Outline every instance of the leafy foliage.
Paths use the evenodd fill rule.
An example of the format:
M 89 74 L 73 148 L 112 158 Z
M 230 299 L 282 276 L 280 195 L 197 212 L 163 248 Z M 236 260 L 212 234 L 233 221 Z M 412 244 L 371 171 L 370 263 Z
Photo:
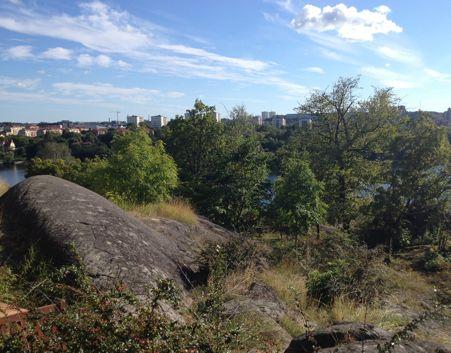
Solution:
M 285 161 L 283 169 L 282 176 L 276 181 L 275 192 L 275 196 L 272 207 L 274 208 L 274 224 L 278 229 L 296 237 L 307 233 L 312 225 L 319 224 L 322 220 L 326 210 L 326 206 L 321 199 L 323 189 L 322 184 L 317 181 L 312 171 L 309 167 L 306 161 L 291 158 Z
M 378 243 L 385 243 L 391 248 L 398 249 L 413 242 L 422 242 L 428 235 L 437 240 L 442 236 L 449 200 L 449 190 L 451 178 L 449 171 L 451 150 L 444 130 L 435 126 L 429 118 L 421 116 L 417 121 L 407 120 L 398 133 L 391 141 L 385 153 L 389 163 L 383 174 L 385 183 L 377 188 L 373 201 L 369 207 L 371 217 L 367 229 L 366 241 L 371 244 Z
M 112 142 L 112 155 L 107 159 L 97 158 L 83 162 L 77 159 L 66 160 L 60 159 L 55 160 L 34 158 L 28 166 L 28 176 L 43 174 L 49 174 L 70 180 L 106 196 L 130 202 L 143 203 L 166 200 L 170 197 L 172 190 L 176 187 L 178 182 L 176 165 L 171 157 L 167 155 L 161 142 L 153 143 L 145 131 L 139 129 L 120 135 L 116 135 Z
M 178 183 L 177 168 L 172 158 L 166 154 L 162 142 L 153 143 L 146 132 L 143 130 L 139 129 L 122 135 L 117 135 L 112 142 L 112 156 L 108 158 L 107 163 L 103 172 L 105 187 L 109 192 L 126 200 L 139 203 L 153 202 L 168 199 Z
M 265 194 L 264 183 L 267 177 L 266 156 L 249 123 L 249 117 L 243 108 L 237 109 L 233 112 L 234 120 L 225 126 L 214 119 L 215 108 L 197 100 L 186 118 L 179 117 L 169 123 L 167 127 L 163 132 L 163 139 L 167 145 L 168 151 L 174 158 L 179 168 L 181 181 L 180 193 L 191 201 L 201 213 L 221 224 L 240 231 L 246 231 L 253 228 L 260 222 L 262 209 L 262 200 Z
M 325 199 L 329 205 L 328 220 L 333 224 L 339 224 L 348 230 L 352 219 L 356 218 L 358 207 L 358 193 L 368 185 L 377 181 L 378 169 L 378 154 L 389 136 L 398 117 L 398 112 L 396 106 L 397 100 L 390 89 L 375 90 L 374 95 L 365 100 L 357 100 L 356 93 L 359 82 L 358 78 L 340 78 L 329 91 L 315 91 L 297 110 L 301 113 L 305 113 L 314 117 L 312 127 L 302 132 L 300 137 L 293 142 L 301 148 L 306 150 L 310 153 L 313 169 L 318 178 L 325 183 L 327 192 Z
M 27 325 L 20 330 L 9 332 L 0 339 L 0 350 L 6 352 L 98 352 L 183 352 L 204 352 L 219 353 L 249 348 L 249 342 L 256 342 L 247 328 L 240 322 L 226 318 L 222 315 L 223 295 L 219 282 L 212 279 L 199 298 L 187 312 L 185 321 L 173 321 L 163 314 L 162 307 L 168 310 L 168 306 L 175 308 L 179 305 L 180 295 L 178 288 L 171 280 L 161 279 L 145 295 L 138 298 L 121 282 L 109 289 L 100 289 L 94 286 L 82 267 L 75 265 L 53 268 L 35 261 L 37 257 L 33 256 L 26 261 L 35 264 L 37 268 L 47 268 L 43 271 L 30 273 L 31 268 L 25 265 L 20 272 L 20 284 L 30 293 L 27 287 L 44 292 L 47 299 L 65 299 L 66 303 L 64 310 L 44 315 L 32 310 L 26 319 Z M 2 291 L 5 286 L 14 286 L 18 277 L 0 267 L 0 278 L 7 280 L 0 287 Z M 43 335 L 37 335 L 35 330 L 38 325 Z

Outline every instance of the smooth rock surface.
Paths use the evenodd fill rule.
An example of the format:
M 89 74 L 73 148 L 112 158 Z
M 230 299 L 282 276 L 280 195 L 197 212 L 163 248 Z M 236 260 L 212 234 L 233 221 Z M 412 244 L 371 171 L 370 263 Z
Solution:
M 136 294 L 141 294 L 159 278 L 169 277 L 186 287 L 184 272 L 196 273 L 197 269 L 196 265 L 197 250 L 207 243 L 222 243 L 236 235 L 203 219 L 195 226 L 190 226 L 171 220 L 157 218 L 144 222 L 130 215 L 106 199 L 87 189 L 65 180 L 51 176 L 36 176 L 27 179 L 9 190 L 0 200 L 0 208 L 4 235 L 1 240 L 3 251 L 2 258 L 10 256 L 14 246 L 34 244 L 58 264 L 82 262 L 98 286 L 109 286 L 118 279 L 123 280 Z

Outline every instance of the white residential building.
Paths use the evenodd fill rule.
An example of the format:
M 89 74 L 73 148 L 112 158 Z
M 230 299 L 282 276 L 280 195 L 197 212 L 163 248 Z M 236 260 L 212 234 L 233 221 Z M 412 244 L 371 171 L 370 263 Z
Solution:
M 127 118 L 127 124 L 131 124 L 137 126 L 144 122 L 144 117 L 136 115 L 128 115 Z
M 156 116 L 151 116 L 151 127 L 155 129 L 160 129 L 167 124 L 167 117 L 160 115 L 154 115 Z

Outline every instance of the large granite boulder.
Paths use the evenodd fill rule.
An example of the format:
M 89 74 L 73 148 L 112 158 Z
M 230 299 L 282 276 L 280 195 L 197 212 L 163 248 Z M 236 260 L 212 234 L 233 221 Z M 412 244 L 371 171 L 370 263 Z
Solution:
M 136 294 L 141 294 L 159 278 L 164 277 L 173 279 L 186 288 L 189 278 L 199 270 L 196 263 L 198 251 L 206 243 L 223 243 L 236 235 L 201 218 L 196 226 L 188 226 L 176 221 L 158 218 L 142 221 L 130 215 L 106 199 L 87 189 L 65 180 L 51 176 L 36 176 L 27 179 L 9 190 L 0 200 L 1 222 L 4 235 L 0 238 L 3 259 L 9 255 L 13 261 L 15 255 L 13 250 L 34 244 L 58 265 L 81 261 L 98 286 L 109 286 L 117 279 L 122 279 Z
M 305 334 L 293 339 L 284 353 L 361 353 L 362 351 L 368 353 L 379 353 L 378 346 L 390 340 L 391 336 L 389 333 L 370 324 L 356 323 L 339 323 L 324 329 L 318 330 Z M 395 344 L 390 351 L 392 353 L 448 353 L 449 351 L 445 348 L 429 342 L 410 340 L 405 341 Z

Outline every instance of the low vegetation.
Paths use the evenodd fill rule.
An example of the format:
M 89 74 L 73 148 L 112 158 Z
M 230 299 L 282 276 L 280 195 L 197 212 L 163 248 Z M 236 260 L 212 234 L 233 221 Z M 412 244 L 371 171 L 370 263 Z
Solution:
M 174 199 L 170 201 L 146 204 L 141 204 L 119 203 L 119 206 L 139 217 L 161 217 L 175 220 L 188 225 L 192 225 L 197 224 L 198 218 L 192 206 L 186 201 L 179 199 Z
M 218 352 L 247 350 L 258 342 L 250 322 L 236 318 L 230 319 L 222 317 L 219 309 L 224 301 L 216 278 L 212 277 L 191 306 L 182 310 L 182 320 L 170 320 L 162 310 L 163 304 L 167 312 L 168 307 L 179 308 L 180 292 L 172 281 L 161 279 L 153 288 L 149 287 L 147 296 L 138 298 L 132 294 L 124 284 L 118 282 L 109 289 L 101 289 L 94 286 L 81 267 L 72 265 L 56 268 L 45 262 L 32 249 L 24 260 L 24 264 L 16 268 L 0 267 L 0 294 L 3 302 L 32 309 L 26 319 L 27 324 L 19 330 L 13 330 L 0 340 L 0 351 L 13 353 L 32 352 L 119 352 L 136 352 Z M 45 315 L 33 310 L 44 303 L 62 301 L 66 303 L 63 310 Z M 36 326 L 43 334 L 36 334 Z
M 5 182 L 1 180 L 0 181 L 0 196 L 2 196 L 7 190 L 8 192 L 9 186 L 6 182 Z

